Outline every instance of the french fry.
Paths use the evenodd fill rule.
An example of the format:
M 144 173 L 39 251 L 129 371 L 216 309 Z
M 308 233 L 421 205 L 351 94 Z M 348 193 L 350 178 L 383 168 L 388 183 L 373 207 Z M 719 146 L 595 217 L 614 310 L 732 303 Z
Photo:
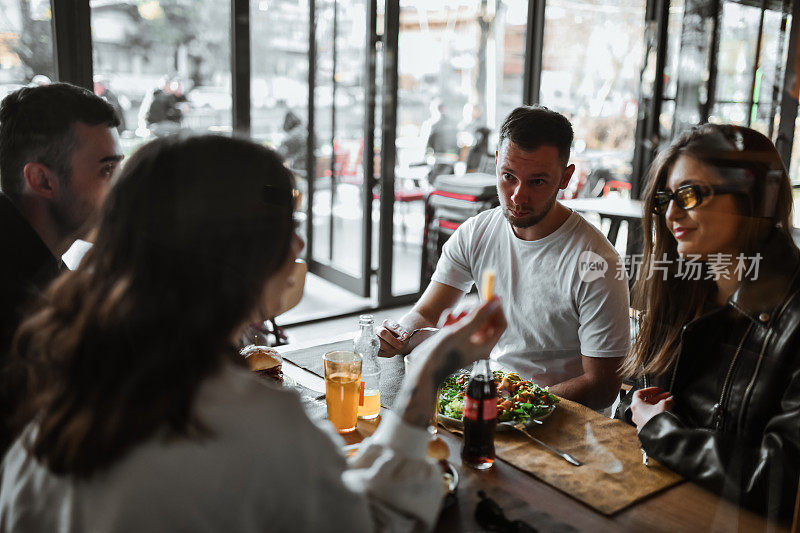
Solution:
M 483 302 L 489 301 L 493 297 L 494 293 L 494 285 L 495 281 L 496 273 L 494 269 L 487 269 L 483 274 L 482 279 L 481 294 Z

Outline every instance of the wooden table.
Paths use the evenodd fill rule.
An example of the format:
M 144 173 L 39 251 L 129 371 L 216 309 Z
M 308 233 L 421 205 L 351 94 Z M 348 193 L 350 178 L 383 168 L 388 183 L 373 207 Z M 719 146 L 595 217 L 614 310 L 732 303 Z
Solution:
M 738 507 L 691 482 L 683 482 L 609 517 L 598 512 L 530 475 L 498 459 L 490 471 L 480 472 L 462 466 L 460 458 L 461 439 L 440 428 L 440 433 L 450 448 L 450 462 L 456 466 L 460 477 L 457 502 L 442 512 L 436 531 L 449 532 L 482 531 L 474 518 L 478 490 L 483 490 L 502 507 L 507 517 L 512 520 L 522 520 L 541 531 L 549 530 L 542 525 L 541 515 L 547 514 L 554 520 L 571 526 L 578 531 L 604 532 L 637 531 L 655 532 L 758 531 L 783 532 L 789 529 L 768 521 L 756 514 Z M 315 391 L 324 392 L 324 379 L 284 359 L 283 371 L 302 385 Z M 379 422 L 359 420 L 357 431 L 342 436 L 348 444 L 359 442 L 374 432 Z M 282 349 L 283 354 L 293 350 L 289 346 Z

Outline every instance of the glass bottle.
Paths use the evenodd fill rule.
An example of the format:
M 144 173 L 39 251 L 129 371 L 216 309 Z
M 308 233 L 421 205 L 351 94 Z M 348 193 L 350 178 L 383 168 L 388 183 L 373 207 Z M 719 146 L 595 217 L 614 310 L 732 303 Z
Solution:
M 462 451 L 462 460 L 463 464 L 479 470 L 491 469 L 495 456 L 494 437 L 497 421 L 497 390 L 488 359 L 479 361 L 474 366 L 467 387 L 464 401 L 463 414 L 464 437 Z
M 358 417 L 362 419 L 372 419 L 378 416 L 380 409 L 380 368 L 377 358 L 380 346 L 380 342 L 374 329 L 373 315 L 361 315 L 359 319 L 360 333 L 354 338 L 354 349 L 362 358 L 362 385 L 363 395 L 359 398 Z

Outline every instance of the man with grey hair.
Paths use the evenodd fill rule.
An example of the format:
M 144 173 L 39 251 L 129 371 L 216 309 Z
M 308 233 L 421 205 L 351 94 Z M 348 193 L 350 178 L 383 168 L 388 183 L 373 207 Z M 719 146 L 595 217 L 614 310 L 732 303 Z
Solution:
M 85 234 L 89 221 L 97 212 L 106 194 L 112 175 L 123 157 L 116 128 L 118 122 L 113 109 L 106 101 L 87 90 L 63 83 L 23 88 L 6 96 L 0 104 L 0 367 L 6 364 L 14 333 L 27 307 L 64 268 L 61 257 L 77 239 Z M 4 451 L 8 434 L 4 426 L 8 419 L 11 389 L 15 386 L 4 371 L 4 382 L 0 383 L 0 452 Z

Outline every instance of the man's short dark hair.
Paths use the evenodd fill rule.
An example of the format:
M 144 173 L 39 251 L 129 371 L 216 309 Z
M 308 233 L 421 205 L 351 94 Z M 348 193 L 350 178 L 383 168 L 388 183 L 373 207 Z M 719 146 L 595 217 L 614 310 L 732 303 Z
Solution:
M 555 146 L 565 166 L 569 160 L 570 149 L 574 136 L 572 126 L 568 119 L 563 115 L 542 106 L 520 106 L 513 110 L 505 120 L 500 129 L 498 149 L 503 149 L 503 142 L 507 139 L 523 150 L 532 151 L 544 146 Z
M 60 180 L 67 180 L 71 173 L 71 158 L 75 145 L 74 123 L 79 122 L 92 126 L 104 124 L 111 128 L 120 125 L 112 106 L 104 100 L 85 89 L 64 83 L 57 83 L 45 86 L 23 88 L 9 94 L 0 102 L 0 189 L 12 199 L 19 199 L 23 189 L 23 169 L 28 162 L 37 162 L 45 165 L 53 171 Z

